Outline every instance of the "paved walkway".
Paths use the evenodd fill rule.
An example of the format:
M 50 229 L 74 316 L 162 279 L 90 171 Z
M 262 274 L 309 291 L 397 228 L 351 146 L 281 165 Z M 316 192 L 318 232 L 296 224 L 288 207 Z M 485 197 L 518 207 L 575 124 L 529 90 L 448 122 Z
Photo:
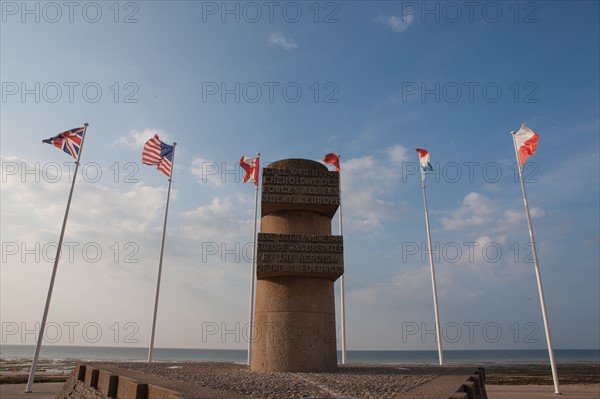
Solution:
M 552 386 L 542 386 L 528 385 L 518 386 L 496 385 L 487 385 L 486 387 L 489 399 L 523 399 L 550 398 L 555 399 L 562 398 L 579 399 L 600 398 L 600 386 L 572 385 L 566 385 L 561 387 L 563 396 L 554 396 Z M 64 383 L 41 383 L 39 384 L 34 384 L 33 393 L 24 393 L 25 384 L 6 384 L 0 385 L 0 399 L 53 399 Z
M 60 382 L 58 383 L 38 383 L 33 385 L 33 393 L 23 393 L 27 384 L 0 384 L 0 399 L 19 399 L 23 398 L 32 399 L 53 399 L 65 383 Z
M 589 398 L 600 399 L 600 385 L 565 385 L 561 386 L 562 396 L 554 395 L 554 388 L 550 385 L 486 385 L 486 389 L 489 399 L 525 399 L 548 398 L 557 399 L 561 398 L 578 399 L 587 399 Z

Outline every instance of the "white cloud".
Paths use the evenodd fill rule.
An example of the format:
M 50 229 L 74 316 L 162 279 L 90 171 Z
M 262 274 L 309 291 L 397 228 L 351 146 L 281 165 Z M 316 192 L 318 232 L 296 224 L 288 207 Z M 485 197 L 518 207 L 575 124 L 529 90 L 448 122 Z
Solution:
M 523 210 L 510 209 L 503 212 L 505 222 L 512 224 L 517 223 L 522 223 L 525 219 L 525 211 Z M 530 214 L 531 218 L 539 218 L 545 216 L 545 211 L 538 207 L 530 208 Z
M 151 128 L 147 128 L 141 131 L 133 131 L 128 135 L 120 137 L 117 141 L 113 142 L 113 145 L 118 145 L 125 146 L 129 147 L 133 149 L 141 149 L 147 140 L 151 138 L 156 134 L 158 134 L 162 142 L 171 142 L 172 140 L 171 136 L 159 129 Z
M 269 43 L 283 48 L 286 50 L 290 50 L 298 47 L 298 46 L 294 40 L 285 38 L 282 33 L 278 32 L 274 33 L 273 32 L 269 38 Z
M 198 183 L 207 183 L 213 186 L 219 187 L 223 187 L 228 178 L 230 180 L 234 179 L 236 183 L 241 182 L 242 170 L 237 162 L 233 164 L 222 162 L 220 163 L 199 157 L 197 157 L 192 160 L 192 166 L 190 166 L 190 172 L 198 178 Z
M 230 196 L 220 197 L 214 197 L 209 204 L 199 206 L 195 209 L 182 214 L 182 221 L 186 221 L 177 227 L 179 234 L 187 239 L 204 241 L 208 240 L 231 241 L 245 242 L 251 239 L 252 219 L 252 214 L 247 212 L 251 208 L 250 204 L 245 203 L 245 197 L 237 195 L 234 199 Z
M 127 303 L 129 307 L 121 309 L 120 320 L 127 320 L 140 326 L 149 325 L 154 292 L 166 196 L 165 184 L 155 187 L 144 184 L 114 184 L 109 173 L 107 179 L 94 183 L 80 177 L 77 181 L 65 236 L 65 247 L 54 292 L 52 307 L 53 322 L 80 320 L 92 306 L 95 321 L 107 329 L 115 323 L 114 314 L 106 311 Z M 252 211 L 250 196 L 235 193 L 229 197 L 217 197 L 189 212 L 182 212 L 177 190 L 172 190 L 162 280 L 160 324 L 157 336 L 167 337 L 170 333 L 159 329 L 182 322 L 187 330 L 200 331 L 200 320 L 223 320 L 223 312 L 236 321 L 245 319 L 248 293 L 249 259 L 251 255 Z M 2 157 L 2 167 L 8 169 L 2 184 L 2 240 L 19 251 L 5 255 L 1 270 L 2 315 L 8 320 L 31 323 L 37 321 L 44 300 L 59 232 L 70 185 L 66 166 L 61 169 L 62 178 L 53 183 L 55 176 L 47 176 L 41 171 L 37 183 L 33 172 L 25 180 L 20 173 L 10 174 L 13 166 L 30 171 L 40 170 L 44 166 L 12 157 Z M 74 303 L 73 298 L 85 296 L 105 299 L 102 306 Z M 202 246 L 208 239 L 219 245 L 219 252 L 207 257 Z M 136 338 L 147 341 L 146 330 L 142 328 Z M 106 333 L 100 343 L 107 345 L 114 344 Z M 180 303 L 198 304 L 188 309 L 181 309 Z M 31 253 L 24 257 L 21 248 L 25 248 Z M 195 337 L 186 337 L 188 347 Z M 195 317 L 200 310 L 204 319 Z M 217 310 L 211 303 L 221 303 Z M 81 344 L 81 338 L 76 338 L 76 343 Z
M 214 197 L 209 205 L 201 206 L 192 211 L 184 213 L 184 216 L 190 216 L 197 217 L 204 220 L 212 220 L 216 217 L 223 217 L 231 213 L 233 209 L 230 198 L 226 197 L 222 199 L 218 197 Z
M 139 183 L 122 185 L 121 187 L 103 184 L 103 181 L 93 182 L 79 176 L 71 204 L 68 233 L 74 236 L 83 234 L 82 238 L 94 240 L 121 237 L 131 239 L 130 233 L 145 233 L 152 222 L 159 221 L 160 210 L 165 208 L 166 188 L 149 186 Z M 46 173 L 44 167 L 40 163 L 32 164 L 25 161 L 18 161 L 23 169 L 34 171 L 40 175 L 39 179 L 25 179 L 18 175 L 8 176 L 3 186 L 3 203 L 9 208 L 21 212 L 25 211 L 28 215 L 35 217 L 35 224 L 39 233 L 45 230 L 54 231 L 54 226 L 61 222 L 70 186 L 70 174 L 67 166 L 57 170 L 60 175 Z M 111 229 L 97 229 L 98 220 Z M 172 199 L 177 199 L 177 190 L 172 190 Z M 3 212 L 3 217 L 8 216 Z
M 348 291 L 348 297 L 358 302 L 366 303 L 379 304 L 391 303 L 399 301 L 405 304 L 416 304 L 428 300 L 431 296 L 431 285 L 430 270 L 428 266 L 423 266 L 403 271 L 389 280 L 375 284 L 364 285 L 359 283 L 353 289 Z
M 405 147 L 401 145 L 395 145 L 395 146 L 388 148 L 387 151 L 389 158 L 392 163 L 400 163 L 405 162 L 409 160 L 408 149 Z
M 395 32 L 403 32 L 407 30 L 414 21 L 414 15 L 409 14 L 402 17 L 394 16 L 395 15 L 389 16 L 381 16 L 376 19 L 376 21 L 384 25 L 390 29 Z
M 392 218 L 399 208 L 393 199 L 393 192 L 401 176 L 394 164 L 389 164 L 389 160 L 402 158 L 403 146 L 394 146 L 383 151 L 389 155 L 387 158 L 375 158 L 370 155 L 357 158 L 352 158 L 342 162 L 342 183 L 343 205 L 346 211 L 345 222 L 350 231 L 368 231 L 376 229 L 387 219 Z
M 453 230 L 462 229 L 466 227 L 479 226 L 485 225 L 493 222 L 495 214 L 497 210 L 497 205 L 487 197 L 481 194 L 475 192 L 471 192 L 465 196 L 459 208 L 451 212 L 451 216 L 442 218 L 441 221 L 443 228 L 447 230 Z

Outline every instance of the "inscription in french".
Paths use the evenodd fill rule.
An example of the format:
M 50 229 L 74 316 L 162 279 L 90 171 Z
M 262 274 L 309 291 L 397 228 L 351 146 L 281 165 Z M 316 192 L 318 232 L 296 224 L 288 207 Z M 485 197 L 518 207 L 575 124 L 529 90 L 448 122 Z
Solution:
M 279 210 L 302 209 L 314 210 L 332 217 L 340 203 L 339 182 L 339 173 L 325 170 L 298 169 L 300 170 L 264 168 L 263 173 L 262 198 L 263 214 Z
M 344 272 L 343 263 L 343 236 L 289 234 L 275 234 L 259 233 L 257 245 L 258 246 L 257 273 L 258 278 L 270 277 L 281 275 L 306 275 L 330 278 L 334 280 Z

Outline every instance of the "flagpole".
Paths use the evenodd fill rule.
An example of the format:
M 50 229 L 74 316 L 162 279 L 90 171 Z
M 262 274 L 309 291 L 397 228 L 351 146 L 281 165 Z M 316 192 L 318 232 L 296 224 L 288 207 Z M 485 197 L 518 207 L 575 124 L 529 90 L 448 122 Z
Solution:
M 253 232 L 253 254 L 251 274 L 251 287 L 249 313 L 249 334 L 248 341 L 247 364 L 250 367 L 252 355 L 252 348 L 254 325 L 255 287 L 256 269 L 257 247 L 257 210 L 258 206 L 259 182 L 259 169 L 255 173 L 256 184 L 255 185 L 254 223 Z M 256 153 L 257 161 L 258 163 L 260 159 L 260 153 Z
M 26 386 L 25 393 L 31 393 L 40 352 L 46 323 L 54 285 L 59 260 L 65 231 L 73 193 L 79 165 L 87 129 L 89 125 L 86 121 L 84 124 L 84 130 L 81 143 L 79 150 L 77 159 L 75 163 L 76 165 L 67 204 L 62 226 L 51 277 L 44 310 L 33 360 L 27 384 Z
M 159 297 L 161 280 L 163 259 L 166 230 L 169 206 L 171 188 L 172 180 L 172 176 L 174 171 L 175 151 L 177 143 L 173 143 L 173 156 L 171 164 L 171 169 L 169 179 L 168 190 L 165 213 L 162 236 L 160 254 L 158 274 L 154 308 L 150 343 L 148 355 L 148 363 L 152 363 L 154 345 L 156 322 Z
M 343 365 L 346 364 L 346 334 L 345 311 L 345 295 L 344 274 L 342 274 L 340 278 L 340 296 L 341 298 L 340 302 L 341 308 L 341 329 L 342 363 Z M 342 194 L 341 171 L 340 167 L 339 178 L 339 191 L 340 201 L 338 218 L 339 222 L 339 235 L 343 237 L 342 210 Z
M 523 197 L 524 205 L 526 213 L 530 238 L 532 246 L 532 251 L 539 294 L 547 343 L 551 367 L 555 392 L 555 395 L 562 395 L 559 384 L 557 370 L 554 357 L 554 353 L 552 343 L 543 290 L 535 240 L 531 220 L 526 191 L 522 174 L 522 166 L 520 163 L 518 150 L 514 131 L 511 131 L 518 168 Z
M 421 166 L 422 190 L 423 194 L 425 213 L 426 228 L 428 244 L 429 260 L 431 273 L 434 305 L 435 318 L 437 342 L 439 359 L 439 365 L 443 367 L 443 356 L 442 343 L 440 329 L 440 324 L 438 304 L 436 283 L 431 239 L 428 211 L 427 199 L 425 185 L 425 172 Z

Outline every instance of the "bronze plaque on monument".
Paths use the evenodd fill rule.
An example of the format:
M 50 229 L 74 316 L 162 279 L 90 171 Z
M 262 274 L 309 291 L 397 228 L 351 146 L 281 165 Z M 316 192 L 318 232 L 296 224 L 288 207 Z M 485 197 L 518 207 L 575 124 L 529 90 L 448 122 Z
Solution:
M 330 217 L 334 215 L 340 203 L 339 186 L 339 173 L 320 169 L 294 169 L 266 168 L 263 171 L 262 198 L 262 215 L 282 210 L 304 210 L 320 213 Z
M 281 234 L 258 233 L 258 240 L 257 279 L 262 278 L 293 275 L 297 276 L 327 278 L 334 281 L 344 273 L 343 260 L 343 237 L 330 235 Z

